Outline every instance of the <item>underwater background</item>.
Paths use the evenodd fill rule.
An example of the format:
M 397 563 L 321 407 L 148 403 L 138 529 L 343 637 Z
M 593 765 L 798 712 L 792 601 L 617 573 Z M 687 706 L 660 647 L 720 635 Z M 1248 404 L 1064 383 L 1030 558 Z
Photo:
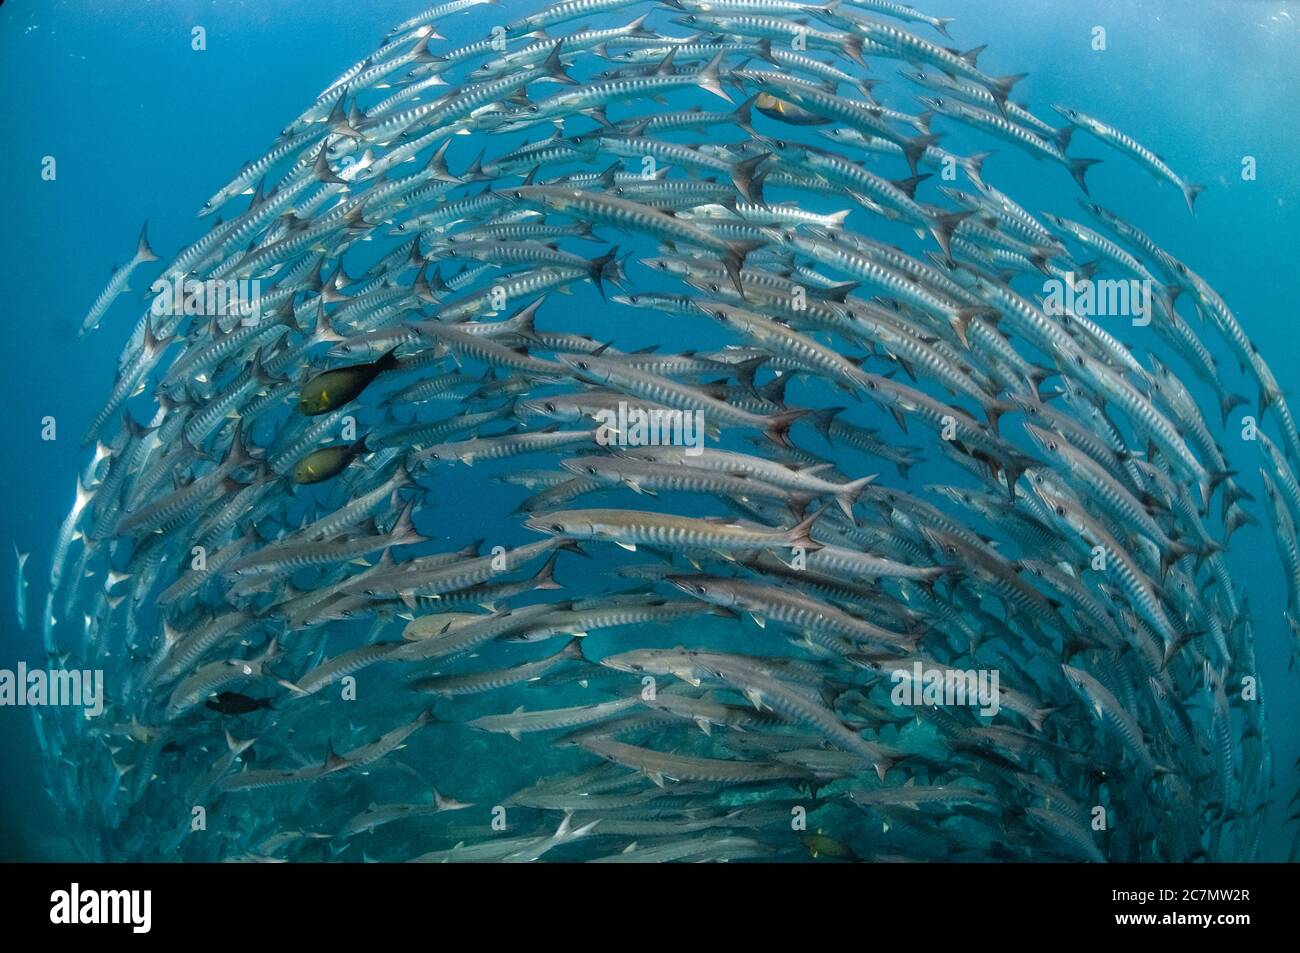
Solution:
M 11 575 L 0 589 L 0 668 L 41 664 L 39 621 L 53 538 L 71 502 L 72 481 L 87 459 L 78 439 L 111 388 L 116 357 L 139 308 L 119 301 L 96 332 L 79 342 L 77 324 L 114 266 L 129 257 L 141 221 L 148 220 L 150 242 L 164 257 L 197 238 L 208 225 L 193 216 L 200 203 L 245 161 L 254 159 L 344 67 L 366 55 L 391 26 L 420 9 L 423 0 L 356 0 L 80 3 L 10 0 L 0 8 L 0 176 L 4 227 L 0 235 L 0 395 L 4 490 L 0 533 L 12 573 L 12 546 L 30 553 L 27 631 L 17 630 Z M 1092 195 L 1197 269 L 1228 302 L 1288 394 L 1300 394 L 1300 340 L 1295 290 L 1300 214 L 1300 109 L 1300 5 L 1274 0 L 924 0 L 925 12 L 950 17 L 955 47 L 990 45 L 980 64 L 994 74 L 1028 72 L 1013 96 L 1042 114 L 1051 103 L 1068 103 L 1103 117 L 1162 154 L 1186 180 L 1207 185 L 1192 219 L 1177 192 L 1091 139 L 1073 151 L 1106 159 L 1088 174 Z M 1228 565 L 1255 615 L 1258 663 L 1274 746 L 1275 790 L 1260 859 L 1285 859 L 1293 834 L 1283 823 L 1300 779 L 1300 673 L 1287 670 L 1293 647 L 1280 615 L 1287 595 L 1269 528 L 1251 525 L 1235 535 Z M 43 791 L 28 711 L 0 706 L 0 859 L 64 860 L 76 832 L 60 828 Z M 435 534 L 453 542 L 485 535 L 512 545 L 535 538 L 511 519 L 508 532 L 484 525 L 483 513 L 503 518 L 523 494 L 457 467 L 436 482 Z M 469 800 L 490 773 L 513 774 L 510 738 L 457 735 L 437 740 L 438 787 Z M 642 313 L 605 305 L 589 286 L 564 301 L 574 329 L 629 348 L 652 344 L 684 346 Z M 1073 214 L 1075 196 L 1064 173 L 999 144 L 989 166 L 1025 208 Z M 455 16 L 443 29 L 453 40 L 480 36 L 493 24 L 535 11 L 533 0 L 505 0 Z M 944 147 L 969 151 L 975 135 L 950 124 Z M 473 141 L 456 141 L 448 158 L 455 170 L 478 151 Z M 590 569 L 573 561 L 556 571 L 576 589 Z M 1217 337 L 1204 335 L 1224 370 L 1236 365 Z M 1106 27 L 1107 50 L 1092 50 L 1090 30 Z M 206 28 L 207 50 L 189 48 L 194 26 Z M 1244 157 L 1254 157 L 1259 175 L 1248 182 L 1240 174 Z M 42 440 L 42 418 L 57 420 L 58 439 Z M 555 751 L 555 771 L 574 763 L 572 751 Z M 40 176 L 47 155 L 58 163 L 54 182 Z M 1243 482 L 1262 500 L 1252 465 Z M 591 21 L 616 25 L 627 18 L 618 13 Z

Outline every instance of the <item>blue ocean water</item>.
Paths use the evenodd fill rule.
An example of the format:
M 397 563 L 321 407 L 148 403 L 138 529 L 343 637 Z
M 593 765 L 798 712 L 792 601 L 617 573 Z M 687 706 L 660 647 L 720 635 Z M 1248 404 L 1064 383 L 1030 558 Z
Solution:
M 12 0 L 0 9 L 0 123 L 8 132 L 0 157 L 5 229 L 0 238 L 0 267 L 6 346 L 0 349 L 5 490 L 0 537 L 30 553 L 27 631 L 16 630 L 12 585 L 0 586 L 0 669 L 40 659 L 39 620 L 53 537 L 71 502 L 73 479 L 86 459 L 79 437 L 111 388 L 116 357 L 139 309 L 120 301 L 93 335 L 79 342 L 74 330 L 114 265 L 129 258 L 140 223 L 148 219 L 151 243 L 167 256 L 207 228 L 193 216 L 200 203 L 246 160 L 258 158 L 284 125 L 346 66 L 363 57 L 389 28 L 422 5 L 412 0 L 320 0 L 309 6 L 267 0 L 106 4 Z M 1287 391 L 1300 394 L 1292 289 L 1300 219 L 1293 159 L 1300 149 L 1300 116 L 1292 103 L 1300 78 L 1300 7 L 1280 0 L 1085 0 L 926 0 L 926 12 L 956 18 L 951 30 L 958 48 L 989 44 L 980 65 L 993 75 L 1027 72 L 1015 95 L 1043 115 L 1051 103 L 1067 103 L 1099 116 L 1155 148 L 1183 177 L 1207 186 L 1191 219 L 1178 192 L 1081 133 L 1071 152 L 1105 159 L 1088 174 L 1093 196 L 1197 269 L 1229 303 Z M 1260 675 L 1275 746 L 1276 795 L 1263 856 L 1281 859 L 1291 841 L 1284 808 L 1299 784 L 1293 765 L 1300 751 L 1300 674 L 1287 669 L 1292 646 L 1281 616 L 1286 591 L 1267 525 L 1244 527 L 1235 538 L 1230 566 L 1255 615 Z M 61 852 L 40 785 L 28 713 L 0 706 L 0 857 L 47 858 Z M 1076 216 L 1075 193 L 1066 173 L 999 144 L 987 167 L 995 183 L 1009 183 L 1022 206 Z M 607 310 L 586 288 L 572 299 L 576 328 L 627 346 L 684 346 L 639 316 Z M 484 483 L 460 470 L 440 484 L 437 534 L 452 541 L 481 535 Z M 447 21 L 449 35 L 467 38 L 536 7 L 530 0 L 506 0 Z M 465 762 L 494 764 L 509 751 L 495 738 L 454 753 Z M 1253 395 L 1216 337 L 1204 334 L 1236 390 Z M 945 146 L 959 152 L 989 145 L 951 122 Z M 473 142 L 456 142 L 449 161 L 460 169 L 477 151 Z M 207 50 L 191 50 L 193 27 L 206 30 Z M 1252 463 L 1242 481 L 1262 500 Z M 58 163 L 54 181 L 41 178 L 46 156 Z M 41 439 L 46 417 L 57 423 L 57 440 Z M 1106 50 L 1091 48 L 1096 26 L 1106 30 Z M 1243 180 L 1242 162 L 1252 157 L 1259 175 Z M 512 522 L 510 544 L 532 538 Z

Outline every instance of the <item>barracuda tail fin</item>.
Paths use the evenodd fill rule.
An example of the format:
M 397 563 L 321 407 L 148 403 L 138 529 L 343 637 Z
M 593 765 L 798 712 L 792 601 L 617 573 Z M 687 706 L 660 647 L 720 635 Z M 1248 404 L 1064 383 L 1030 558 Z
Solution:
M 313 173 L 319 182 L 333 184 L 347 184 L 345 180 L 336 175 L 326 159 L 326 148 L 323 144 L 318 151 L 313 167 Z
M 733 112 L 733 123 L 743 131 L 752 136 L 755 132 L 752 126 L 752 107 L 760 94 L 755 94 L 735 108 Z
M 630 36 L 645 38 L 656 38 L 658 35 L 655 31 L 646 27 L 645 23 L 650 13 L 645 13 L 630 23 L 624 28 Z
M 1015 485 L 1026 470 L 1044 465 L 1041 460 L 1014 452 L 1003 464 L 1003 473 L 1008 489 L 1010 499 L 1014 503 L 1016 498 Z
M 1163 651 L 1161 665 L 1162 670 L 1166 668 L 1184 646 L 1193 640 L 1205 634 L 1205 630 L 1185 630 L 1177 632 L 1172 640 L 1165 644 Z
M 809 423 L 821 434 L 828 444 L 833 444 L 830 428 L 835 417 L 847 408 L 841 407 L 833 407 L 824 409 L 812 411 L 806 415 Z
M 331 132 L 337 135 L 347 136 L 356 139 L 362 138 L 361 133 L 351 125 L 344 110 L 343 103 L 347 96 L 348 90 L 344 88 L 336 101 L 327 119 L 328 126 Z M 322 145 L 321 155 L 324 151 L 324 145 Z
M 1058 705 L 1057 707 L 1046 707 L 1035 710 L 1027 716 L 1027 720 L 1035 730 L 1041 732 L 1043 729 L 1043 724 L 1047 717 L 1061 709 Z
M 1222 548 L 1226 548 L 1232 534 L 1242 526 L 1249 524 L 1259 526 L 1258 520 L 1234 502 L 1228 509 L 1223 518 L 1224 534 Z
M 438 57 L 428 51 L 428 45 L 431 40 L 440 38 L 434 31 L 430 30 L 429 33 L 424 34 L 410 50 L 409 54 L 415 62 L 422 63 L 429 63 L 437 61 Z
M 971 322 L 977 317 L 987 318 L 993 324 L 1001 315 L 993 308 L 976 306 L 958 309 L 952 313 L 951 322 L 954 330 L 963 346 L 968 347 L 967 330 Z
M 1022 73 L 1005 76 L 990 79 L 987 88 L 996 101 L 1000 111 L 1005 117 L 1005 107 L 1012 87 L 1028 74 Z
M 557 590 L 565 588 L 554 577 L 554 570 L 559 554 L 558 550 L 551 554 L 532 579 L 533 588 L 537 590 Z
M 848 35 L 843 41 L 841 45 L 842 51 L 845 55 L 859 65 L 866 67 L 867 65 L 863 57 L 864 42 L 862 36 L 852 35 Z
M 864 490 L 876 480 L 878 474 L 871 474 L 843 485 L 842 489 L 836 495 L 835 499 L 842 512 L 852 521 L 856 523 L 853 513 L 853 505 Z
M 451 173 L 446 161 L 446 154 L 451 142 L 450 137 L 431 155 L 424 171 L 431 180 L 453 183 L 459 183 L 464 182 L 462 178 Z
M 914 176 L 917 172 L 918 165 L 928 148 L 936 143 L 942 138 L 941 134 L 927 134 L 919 135 L 901 144 L 901 148 L 910 170 Z
M 431 788 L 432 798 L 435 810 L 439 812 L 464 809 L 474 806 L 470 803 L 461 802 L 455 799 L 444 796 L 435 788 Z
M 1090 194 L 1085 179 L 1086 173 L 1091 166 L 1100 162 L 1102 160 L 1087 158 L 1074 158 L 1068 160 L 1069 168 L 1070 173 L 1086 196 Z
M 229 473 L 253 462 L 253 458 L 249 455 L 243 443 L 243 418 L 237 418 L 232 432 L 230 445 L 220 465 Z
M 1183 194 L 1190 213 L 1195 215 L 1195 201 L 1199 194 L 1205 190 L 1205 186 L 1199 185 L 1189 184 L 1182 186 Z
M 614 246 L 611 250 L 604 255 L 589 261 L 587 266 L 589 277 L 595 285 L 603 300 L 607 299 L 603 281 L 607 277 L 606 272 L 608 268 L 616 259 L 618 251 L 618 246 Z
M 1208 539 L 1203 542 L 1200 549 L 1195 552 L 1194 569 L 1194 573 L 1199 573 L 1205 560 L 1223 551 L 1224 547 L 1214 540 Z
M 812 515 L 803 520 L 788 531 L 787 536 L 788 543 L 791 548 L 798 548 L 808 551 L 816 551 L 823 547 L 810 536 L 811 529 L 826 511 L 827 507 L 823 506 Z
M 720 51 L 696 76 L 696 82 L 700 87 L 730 103 L 733 102 L 721 85 L 721 79 L 720 66 L 725 54 Z
M 562 41 L 557 41 L 552 48 L 550 53 L 542 65 L 543 70 L 548 78 L 555 82 L 570 85 L 576 85 L 577 81 L 568 75 L 560 55 L 560 50 L 563 45 Z
M 746 298 L 740 274 L 745 258 L 753 251 L 764 246 L 766 242 L 759 240 L 754 241 L 734 241 L 728 243 L 728 253 L 724 256 L 723 263 L 728 275 L 737 291 L 742 298 Z
M 905 179 L 892 180 L 891 184 L 900 190 L 910 198 L 914 199 L 917 186 L 923 181 L 931 177 L 929 173 L 924 173 L 915 175 Z
M 1255 498 L 1250 492 L 1242 488 L 1229 478 L 1225 481 L 1222 499 L 1222 515 L 1226 514 L 1229 507 L 1239 500 L 1243 500 L 1253 501 Z
M 929 229 L 943 251 L 946 260 L 951 261 L 951 237 L 954 230 L 967 218 L 974 213 L 971 209 L 961 211 L 942 214 L 929 218 Z
M 414 505 L 413 501 L 407 503 L 390 532 L 388 545 L 402 545 L 413 544 L 425 541 L 426 537 L 415 529 L 411 516 Z M 362 447 L 361 452 L 365 452 L 364 447 L 364 441 L 361 441 Z
M 732 372 L 737 381 L 755 393 L 755 372 L 769 359 L 767 355 L 762 355 L 733 364 Z
M 991 151 L 984 151 L 973 155 L 967 158 L 963 164 L 963 167 L 968 177 L 977 184 L 982 184 L 981 176 L 984 162 L 995 152 Z
M 589 553 L 582 549 L 577 540 L 569 539 L 557 539 L 555 545 L 557 550 L 566 550 L 582 557 L 590 559 L 592 558 Z
M 150 262 L 160 260 L 159 256 L 152 250 L 147 237 L 147 220 L 143 225 L 137 243 L 137 250 L 135 254 L 137 261 L 142 262 Z
M 1196 548 L 1174 540 L 1169 548 L 1160 550 L 1160 579 L 1163 580 L 1167 577 L 1169 569 L 1184 557 L 1199 552 Z
M 731 174 L 732 180 L 738 192 L 749 202 L 760 205 L 764 204 L 762 190 L 762 176 L 757 173 L 758 166 L 770 157 L 770 153 L 763 153 L 732 165 Z
M 427 278 L 427 264 L 422 266 L 412 286 L 414 292 L 418 300 L 427 303 L 436 303 L 441 299 Z M 439 283 L 441 278 L 437 276 Z
M 767 418 L 769 423 L 764 432 L 767 438 L 780 446 L 787 447 L 791 446 L 788 436 L 789 428 L 794 422 L 808 413 L 804 408 L 773 415 Z
M 1016 406 L 1002 402 L 994 402 L 989 404 L 985 408 L 985 413 L 990 429 L 995 435 L 999 435 L 999 422 L 1002 415 L 1015 410 Z
M 1219 397 L 1219 405 L 1222 423 L 1226 426 L 1228 417 L 1231 412 L 1236 406 L 1249 404 L 1248 398 L 1240 395 L 1226 393 Z
M 534 301 L 514 314 L 509 321 L 520 336 L 531 339 L 536 334 L 535 323 L 536 315 L 541 305 L 547 300 L 547 295 L 543 294 Z

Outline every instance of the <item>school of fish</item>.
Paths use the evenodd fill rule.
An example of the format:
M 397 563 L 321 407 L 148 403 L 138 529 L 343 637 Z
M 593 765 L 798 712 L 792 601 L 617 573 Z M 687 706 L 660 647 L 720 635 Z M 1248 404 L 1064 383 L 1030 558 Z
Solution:
M 145 270 L 162 263 L 120 356 L 111 393 L 84 434 L 90 456 L 58 534 L 40 621 L 49 664 L 106 671 L 104 715 L 32 708 L 48 792 L 87 859 L 290 861 L 1244 860 L 1258 857 L 1273 799 L 1268 691 L 1295 691 L 1290 674 L 1258 671 L 1254 627 L 1300 645 L 1300 437 L 1278 382 L 1227 303 L 1204 278 L 1089 191 L 1087 143 L 1181 191 L 1190 215 L 1201 192 L 1141 141 L 1070 105 L 1031 113 L 1021 76 L 987 69 L 993 54 L 952 49 L 951 22 L 890 0 L 569 0 L 551 5 L 451 0 L 411 16 L 337 79 L 198 211 L 209 230 L 169 260 L 141 238 L 82 322 L 86 335 L 128 326 Z M 1257 619 L 1226 552 L 1244 523 L 1272 527 L 1285 614 Z M 1081 288 L 1106 278 L 1150 289 L 1144 323 L 1048 306 L 1045 281 Z M 1031 154 L 1075 217 L 1022 208 L 997 173 L 1005 150 Z M 923 690 L 997 673 L 982 707 Z M 650 440 L 646 420 L 702 427 L 699 443 Z M 220 288 L 256 288 L 256 310 L 211 306 Z M 603 326 L 615 317 L 656 344 L 623 348 Z M 488 34 L 456 29 L 473 8 L 500 21 Z

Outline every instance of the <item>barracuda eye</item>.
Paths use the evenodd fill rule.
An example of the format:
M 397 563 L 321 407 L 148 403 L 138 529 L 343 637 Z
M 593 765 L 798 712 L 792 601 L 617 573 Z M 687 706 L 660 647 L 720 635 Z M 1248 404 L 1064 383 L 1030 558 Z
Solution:
M 1053 441 L 1047 441 L 1047 447 L 1050 452 L 1057 452 L 1058 448 L 1058 444 Z
M 589 466 L 585 468 L 588 473 L 593 476 L 597 473 L 597 469 L 593 466 Z
M 213 203 L 210 201 L 205 201 L 202 207 L 206 209 L 210 209 L 213 207 Z
M 564 533 L 564 526 L 561 524 L 552 524 L 549 528 L 551 532 L 557 533 Z
M 546 411 L 550 412 L 554 412 L 556 409 L 554 402 L 546 402 L 543 406 Z
M 1060 504 L 1056 504 L 1055 511 L 1058 516 L 1063 517 L 1067 514 L 1064 506 Z
M 779 150 L 784 150 L 788 147 L 786 142 L 783 140 L 776 140 L 775 143 Z
M 709 283 L 708 287 L 711 293 L 718 293 L 720 290 L 720 286 L 715 283 Z
M 695 592 L 699 595 L 706 595 L 708 590 L 705 586 L 701 585 L 695 585 L 693 588 Z
M 583 361 L 579 361 L 576 366 L 581 370 L 589 370 L 590 368 L 589 362 Z

